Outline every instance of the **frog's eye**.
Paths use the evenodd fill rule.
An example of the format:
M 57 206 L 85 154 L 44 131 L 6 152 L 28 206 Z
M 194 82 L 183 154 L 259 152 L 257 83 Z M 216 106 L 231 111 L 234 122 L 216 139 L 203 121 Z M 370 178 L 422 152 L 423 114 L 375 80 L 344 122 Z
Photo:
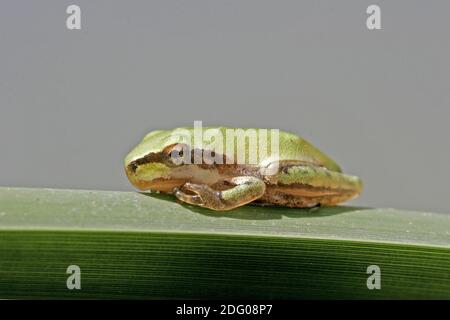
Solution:
M 171 164 L 175 165 L 179 165 L 188 163 L 190 159 L 189 152 L 189 148 L 187 145 L 183 144 L 177 144 L 164 148 L 164 152 L 168 158 Z
M 171 155 L 173 157 L 177 156 L 178 157 L 183 157 L 183 150 L 181 149 L 182 150 L 177 151 L 179 150 L 172 150 Z

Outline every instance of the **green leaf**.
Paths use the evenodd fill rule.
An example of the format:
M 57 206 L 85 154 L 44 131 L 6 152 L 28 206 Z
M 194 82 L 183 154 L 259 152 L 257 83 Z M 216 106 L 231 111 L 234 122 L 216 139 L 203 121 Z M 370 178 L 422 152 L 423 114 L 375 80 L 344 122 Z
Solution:
M 450 215 L 387 209 L 375 209 L 343 206 L 308 210 L 268 207 L 246 206 L 230 212 L 216 212 L 176 203 L 172 196 L 122 192 L 5 188 L 0 188 L 0 298 L 288 298 L 411 298 L 418 299 L 425 298 L 450 299 Z M 81 270 L 81 289 L 69 290 L 65 284 L 69 276 L 66 272 L 68 265 L 78 265 Z M 371 265 L 379 266 L 381 273 L 381 289 L 368 290 L 366 269 Z

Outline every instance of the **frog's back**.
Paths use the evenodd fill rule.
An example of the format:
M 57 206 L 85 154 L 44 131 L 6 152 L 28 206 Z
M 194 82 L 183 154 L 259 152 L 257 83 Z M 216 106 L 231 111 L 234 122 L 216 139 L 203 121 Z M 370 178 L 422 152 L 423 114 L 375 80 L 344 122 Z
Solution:
M 310 143 L 298 135 L 280 130 L 279 137 L 279 154 L 280 160 L 295 160 L 302 161 L 314 164 L 325 167 L 330 170 L 341 172 L 341 170 L 337 163 L 328 156 L 314 146 Z
M 306 140 L 295 134 L 286 131 L 278 130 L 279 136 L 279 155 L 278 159 L 281 161 L 297 161 L 314 164 L 328 168 L 330 170 L 342 172 L 337 163 Z M 272 159 L 276 159 L 276 157 L 271 155 L 271 134 L 273 129 L 251 128 L 208 127 L 203 127 L 204 145 L 211 145 L 211 141 L 206 139 L 205 134 L 208 130 L 216 130 L 220 132 L 223 138 L 223 146 L 220 150 L 226 150 L 226 142 L 232 132 L 234 134 L 235 154 L 238 152 L 237 147 L 239 143 L 236 136 L 240 134 L 245 134 L 247 138 L 245 140 L 246 158 L 248 162 L 249 156 L 248 151 L 253 148 L 259 155 L 259 139 L 265 138 L 267 144 L 268 156 L 262 159 L 258 159 L 259 163 L 266 163 Z M 159 130 L 150 132 L 144 139 L 143 142 L 147 141 L 152 144 L 155 143 L 159 146 L 166 144 L 173 143 L 173 137 L 180 133 L 189 133 L 191 137 L 191 144 L 194 145 L 194 127 L 183 127 L 170 130 Z M 251 140 L 256 134 L 257 140 Z M 213 142 L 220 143 L 220 139 Z M 146 150 L 152 149 L 147 146 Z

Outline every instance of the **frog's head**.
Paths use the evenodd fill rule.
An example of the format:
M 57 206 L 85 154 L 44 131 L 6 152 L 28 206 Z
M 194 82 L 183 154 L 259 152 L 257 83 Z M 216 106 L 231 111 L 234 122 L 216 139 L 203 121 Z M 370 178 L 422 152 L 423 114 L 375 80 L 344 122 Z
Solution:
M 189 131 L 183 128 L 173 130 L 159 130 L 150 132 L 144 138 L 125 158 L 125 171 L 130 182 L 136 187 L 141 190 L 156 190 L 164 192 L 171 192 L 174 187 L 179 187 L 189 181 L 193 181 L 206 182 L 205 179 L 210 180 L 216 178 L 215 169 L 208 169 L 197 165 L 191 164 L 191 161 L 185 161 L 187 156 L 191 157 L 189 143 L 180 143 L 180 137 L 190 135 Z

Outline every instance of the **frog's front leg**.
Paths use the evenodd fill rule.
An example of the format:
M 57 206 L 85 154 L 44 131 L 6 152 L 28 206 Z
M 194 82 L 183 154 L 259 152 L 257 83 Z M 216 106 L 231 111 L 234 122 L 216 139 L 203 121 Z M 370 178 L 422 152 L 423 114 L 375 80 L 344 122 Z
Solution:
M 225 180 L 233 186 L 229 189 L 221 191 L 215 190 L 205 184 L 186 183 L 180 188 L 175 188 L 173 191 L 176 197 L 180 200 L 187 203 L 215 210 L 222 211 L 230 210 L 253 201 L 261 197 L 265 191 L 265 183 L 260 179 L 250 176 L 241 176 Z M 184 192 L 185 189 L 193 193 L 193 195 Z

